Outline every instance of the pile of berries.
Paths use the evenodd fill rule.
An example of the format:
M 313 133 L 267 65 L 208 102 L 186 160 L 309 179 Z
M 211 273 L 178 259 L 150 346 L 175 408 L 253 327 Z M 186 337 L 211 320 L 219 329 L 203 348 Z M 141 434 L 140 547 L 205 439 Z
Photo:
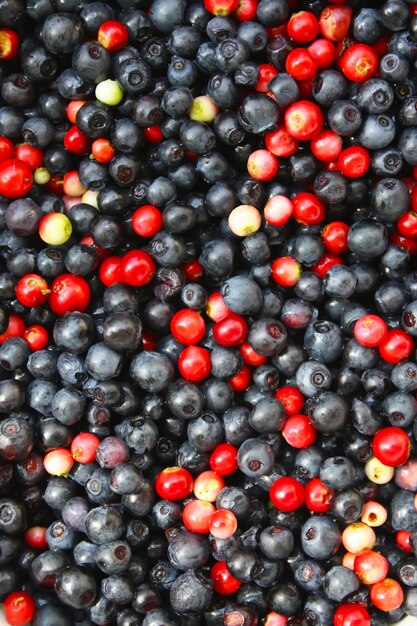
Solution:
M 417 610 L 417 3 L 399 0 L 0 0 L 0 599 L 10 626 L 345 626 L 388 626 Z

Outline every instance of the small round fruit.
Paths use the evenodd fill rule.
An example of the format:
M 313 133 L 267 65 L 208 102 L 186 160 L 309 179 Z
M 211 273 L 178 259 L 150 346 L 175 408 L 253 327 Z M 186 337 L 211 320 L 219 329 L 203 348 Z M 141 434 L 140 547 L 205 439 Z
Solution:
M 177 466 L 173 466 L 164 469 L 157 477 L 155 483 L 155 489 L 160 498 L 171 501 L 182 500 L 189 497 L 193 490 L 194 481 L 190 473 L 185 469 Z
M 10 626 L 25 626 L 31 622 L 36 612 L 36 605 L 32 596 L 28 593 L 24 591 L 15 591 L 7 596 L 4 601 L 4 615 L 7 621 Z
M 372 442 L 372 447 L 374 455 L 380 462 L 387 466 L 396 467 L 405 463 L 409 457 L 411 448 L 411 444 L 408 436 L 405 430 L 391 426 L 380 429 L 375 435 Z
M 57 448 L 47 453 L 44 458 L 44 466 L 46 471 L 50 474 L 56 476 L 67 476 L 71 470 L 74 464 L 74 460 L 72 455 L 67 449 L 63 448 Z
M 272 486 L 269 493 L 273 505 L 279 510 L 285 512 L 291 512 L 296 510 L 305 503 L 305 491 L 303 485 L 297 480 L 289 476 L 285 476 L 275 481 Z
M 260 212 L 253 205 L 240 205 L 231 211 L 228 218 L 228 225 L 231 231 L 237 236 L 244 237 L 258 231 L 261 225 L 262 220 Z
M 38 228 L 39 235 L 42 240 L 49 245 L 58 246 L 67 242 L 72 233 L 72 224 L 69 218 L 65 214 L 53 212 L 47 214 L 40 220 Z

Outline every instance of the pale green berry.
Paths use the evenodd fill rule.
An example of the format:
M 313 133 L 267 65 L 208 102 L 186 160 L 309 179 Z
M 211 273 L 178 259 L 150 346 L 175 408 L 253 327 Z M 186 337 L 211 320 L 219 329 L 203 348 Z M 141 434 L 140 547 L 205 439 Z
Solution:
M 121 101 L 123 97 L 123 91 L 117 81 L 109 79 L 105 80 L 96 85 L 95 94 L 97 100 L 101 102 L 110 106 L 114 106 L 118 105 Z
M 218 107 L 214 101 L 210 97 L 206 95 L 202 95 L 195 98 L 191 107 L 189 111 L 189 117 L 196 121 L 207 123 L 211 123 L 215 118 L 218 112 Z
M 47 168 L 43 167 L 38 167 L 34 172 L 33 176 L 34 182 L 40 185 L 44 185 L 48 183 L 51 179 L 51 175 Z

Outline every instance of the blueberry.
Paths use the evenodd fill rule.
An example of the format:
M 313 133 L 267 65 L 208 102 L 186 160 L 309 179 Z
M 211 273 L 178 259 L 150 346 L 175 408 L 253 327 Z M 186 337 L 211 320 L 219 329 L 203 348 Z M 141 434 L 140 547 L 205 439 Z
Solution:
M 328 517 L 321 517 L 312 515 L 304 524 L 301 531 L 301 542 L 304 552 L 309 556 L 315 559 L 321 560 L 325 560 L 331 557 L 338 550 L 341 540 L 341 533 L 337 524 Z

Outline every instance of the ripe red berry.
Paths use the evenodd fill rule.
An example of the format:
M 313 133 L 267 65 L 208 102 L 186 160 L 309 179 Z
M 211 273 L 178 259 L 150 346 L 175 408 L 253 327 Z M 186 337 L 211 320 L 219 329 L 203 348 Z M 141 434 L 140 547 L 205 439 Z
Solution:
M 256 13 L 258 2 L 258 0 L 239 0 L 237 9 L 234 12 L 234 17 L 239 21 L 250 21 L 256 19 Z
M 255 352 L 248 342 L 243 342 L 239 347 L 239 351 L 242 356 L 245 363 L 253 367 L 257 367 L 266 363 L 269 358 Z
M 413 352 L 414 346 L 414 341 L 407 332 L 401 329 L 390 329 L 388 332 L 384 340 L 379 346 L 379 351 L 382 358 L 388 363 L 396 364 L 409 358 Z
M 357 341 L 362 345 L 368 347 L 376 347 L 382 344 L 386 338 L 388 333 L 388 329 L 384 320 L 379 316 L 371 314 L 367 314 L 360 318 L 354 325 L 354 335 Z
M 293 212 L 293 218 L 299 223 L 307 225 L 312 225 L 321 223 L 325 217 L 326 211 L 324 203 L 312 193 L 302 192 L 295 195 L 292 200 L 294 209 Z
M 13 313 L 9 315 L 8 325 L 4 333 L 0 334 L 0 345 L 4 343 L 8 339 L 12 337 L 22 337 L 26 327 L 24 320 L 20 316 Z
M 308 46 L 308 50 L 317 63 L 319 70 L 331 68 L 335 63 L 336 57 L 336 53 L 335 46 L 332 42 L 325 38 L 319 38 L 314 41 Z
M 269 495 L 272 502 L 277 509 L 284 512 L 289 512 L 294 511 L 304 504 L 305 496 L 305 491 L 303 485 L 293 477 L 285 476 L 275 481 L 270 489 Z
M 277 158 L 267 150 L 260 149 L 251 153 L 248 159 L 247 168 L 249 175 L 256 180 L 263 181 L 268 181 L 275 177 L 278 171 L 278 167 L 279 167 Z
M 306 48 L 296 48 L 290 51 L 286 59 L 286 71 L 297 80 L 305 80 L 314 77 L 319 69 L 316 61 L 314 58 Z
M 231 575 L 227 568 L 225 561 L 219 561 L 213 565 L 210 572 L 210 576 L 213 584 L 213 588 L 215 592 L 221 595 L 230 595 L 238 591 L 242 584 L 242 583 Z
M 212 516 L 216 511 L 215 506 L 211 503 L 196 499 L 187 502 L 183 510 L 182 515 L 183 522 L 185 527 L 192 532 L 200 534 L 205 534 L 209 532 L 209 523 Z
M 156 266 L 155 262 L 150 254 L 143 250 L 131 250 L 122 257 L 120 265 L 120 275 L 122 282 L 125 282 L 130 285 L 136 287 L 144 286 L 150 282 L 155 274 L 156 270 Z
M 214 324 L 212 332 L 214 338 L 219 345 L 230 347 L 240 345 L 246 337 L 247 333 L 247 324 L 245 319 L 239 315 L 231 313 L 231 314 Z
M 408 459 L 410 454 L 411 444 L 408 435 L 405 430 L 397 427 L 390 426 L 381 429 L 375 434 L 372 443 L 373 454 L 382 464 L 392 467 L 396 467 L 405 463 Z
M 185 499 L 192 493 L 194 482 L 192 477 L 188 470 L 175 466 L 166 468 L 157 476 L 155 483 L 155 489 L 160 498 L 172 501 Z
M 115 283 L 123 282 L 120 269 L 122 257 L 116 256 L 110 256 L 103 261 L 100 266 L 99 271 L 99 278 L 107 287 Z
M 335 132 L 329 129 L 325 129 L 311 141 L 311 150 L 314 156 L 321 161 L 327 162 L 336 160 L 341 152 L 343 143 L 341 137 Z
M 36 605 L 32 596 L 28 593 L 24 591 L 15 591 L 8 595 L 4 601 L 4 614 L 7 621 L 11 626 L 25 626 L 31 622 L 36 612 Z
M 54 279 L 51 286 L 51 293 L 49 297 L 49 305 L 54 312 L 58 315 L 63 315 L 68 312 L 72 312 L 76 311 L 83 312 L 87 309 L 90 301 L 90 288 L 88 283 L 84 278 L 70 274 L 63 274 Z
M 198 312 L 191 309 L 182 309 L 173 315 L 170 324 L 170 329 L 174 338 L 181 343 L 187 345 L 193 345 L 199 343 L 204 336 L 205 332 L 205 323 L 202 316 Z
M 237 9 L 239 4 L 238 0 L 204 0 L 204 5 L 207 11 L 213 15 L 222 17 L 227 16 Z
M 312 140 L 320 134 L 323 128 L 324 120 L 322 111 L 315 103 L 305 100 L 299 100 L 288 107 L 284 118 L 286 129 L 295 139 L 303 141 Z
M 396 534 L 396 543 L 401 549 L 410 554 L 414 551 L 411 543 L 412 533 L 408 531 L 404 530 L 399 530 Z
M 269 91 L 268 84 L 278 73 L 277 69 L 273 66 L 269 64 L 260 64 L 258 68 L 258 82 L 253 88 L 262 93 L 266 93 Z
M 343 259 L 338 255 L 330 252 L 326 252 L 319 260 L 319 261 L 310 268 L 313 272 L 317 273 L 319 276 L 324 277 L 331 267 L 338 264 L 343 264 Z
M 334 492 L 328 487 L 318 478 L 314 478 L 307 482 L 305 486 L 305 505 L 312 513 L 325 513 L 330 511 L 332 499 Z
M 379 60 L 378 56 L 371 46 L 362 43 L 358 43 L 349 47 L 344 53 L 341 59 L 340 67 L 345 77 L 352 82 L 363 82 L 369 79 L 377 72 L 379 64 Z
M 26 544 L 39 550 L 44 550 L 48 549 L 48 544 L 46 538 L 46 532 L 47 528 L 43 526 L 32 526 L 26 530 L 23 537 Z
M 20 198 L 28 193 L 32 187 L 33 182 L 32 173 L 27 164 L 15 158 L 10 158 L 0 163 L 0 195 L 10 199 Z
M 91 140 L 87 136 L 82 133 L 76 125 L 74 125 L 65 133 L 63 142 L 66 149 L 71 152 L 78 155 L 84 155 L 88 154 L 91 146 Z
M 338 607 L 334 615 L 334 621 L 333 619 L 334 626 L 371 626 L 371 619 L 369 614 L 365 607 L 360 604 L 354 603 L 346 603 L 348 604 L 343 604 Z
M 272 264 L 272 278 L 279 286 L 286 287 L 292 287 L 296 285 L 301 275 L 302 271 L 301 264 L 292 257 L 287 256 L 277 258 Z
M 265 135 L 265 145 L 269 152 L 278 157 L 287 157 L 293 155 L 297 150 L 299 143 L 288 131 L 284 125 L 280 125 L 276 130 L 270 132 Z
M 342 151 L 339 156 L 337 162 L 340 172 L 347 177 L 352 178 L 357 178 L 365 175 L 369 168 L 370 164 L 370 156 L 368 151 L 362 146 L 350 146 Z
M 3 28 L 3 26 L 0 30 L 0 61 L 8 61 L 16 57 L 19 51 L 20 43 L 20 37 L 15 31 L 8 28 Z
M 30 145 L 26 143 L 21 143 L 16 146 L 15 151 L 15 157 L 19 160 L 24 163 L 29 167 L 32 172 L 41 166 L 43 162 L 44 154 L 43 150 L 37 147 Z
M 199 346 L 189 346 L 181 352 L 178 361 L 178 365 L 181 376 L 186 379 L 195 382 L 201 381 L 208 377 L 211 371 L 211 364 L 210 353 L 206 349 Z
M 27 274 L 18 281 L 16 288 L 16 296 L 21 304 L 27 307 L 35 307 L 43 305 L 48 299 L 49 295 L 51 292 L 48 284 L 42 276 L 35 274 Z
M 282 430 L 282 434 L 289 445 L 295 448 L 304 448 L 313 444 L 318 434 L 307 416 L 302 414 L 297 414 L 289 417 L 286 421 Z
M 32 325 L 26 329 L 22 336 L 28 345 L 31 351 L 36 351 L 41 350 L 47 347 L 49 341 L 49 337 L 48 332 L 45 328 L 39 325 Z
M 211 454 L 209 461 L 210 466 L 213 471 L 220 475 L 226 475 L 234 473 L 237 469 L 237 449 L 232 445 L 228 443 L 218 444 Z
M 123 48 L 128 44 L 129 38 L 129 33 L 127 27 L 121 22 L 114 20 L 109 20 L 102 23 L 98 31 L 97 39 L 100 44 L 110 52 L 114 52 Z
M 111 161 L 115 154 L 115 150 L 109 140 L 102 138 L 97 138 L 93 143 L 91 147 L 91 151 L 93 156 L 96 161 L 104 163 Z
M 317 37 L 319 30 L 318 20 L 314 14 L 308 11 L 300 11 L 297 13 L 293 13 L 287 24 L 287 31 L 289 36 L 298 43 L 308 43 Z
M 152 205 L 145 205 L 140 207 L 133 213 L 132 220 L 132 227 L 135 233 L 142 237 L 152 237 L 163 228 L 163 220 L 161 211 L 156 207 Z
M 13 157 L 15 153 L 15 147 L 12 141 L 8 138 L 0 135 L 0 163 Z
M 395 610 L 399 608 L 403 602 L 404 598 L 404 594 L 401 585 L 396 580 L 389 578 L 385 578 L 384 580 L 371 586 L 371 590 L 370 597 L 373 604 L 376 608 L 386 612 Z
M 281 402 L 284 408 L 285 413 L 289 416 L 295 415 L 299 413 L 303 409 L 304 403 L 304 398 L 302 394 L 297 387 L 290 386 L 284 386 L 276 391 L 275 398 Z
M 348 224 L 340 221 L 334 221 L 326 225 L 321 232 L 321 238 L 327 250 L 336 254 L 340 254 L 346 252 L 348 249 L 348 243 L 347 239 L 349 230 Z
M 75 436 L 71 444 L 71 453 L 73 457 L 78 463 L 85 464 L 92 463 L 95 459 L 95 453 L 101 441 L 93 433 L 83 432 Z
M 233 391 L 237 393 L 243 392 L 249 385 L 252 378 L 251 368 L 248 365 L 244 364 L 238 373 L 232 377 L 228 379 L 228 382 Z

